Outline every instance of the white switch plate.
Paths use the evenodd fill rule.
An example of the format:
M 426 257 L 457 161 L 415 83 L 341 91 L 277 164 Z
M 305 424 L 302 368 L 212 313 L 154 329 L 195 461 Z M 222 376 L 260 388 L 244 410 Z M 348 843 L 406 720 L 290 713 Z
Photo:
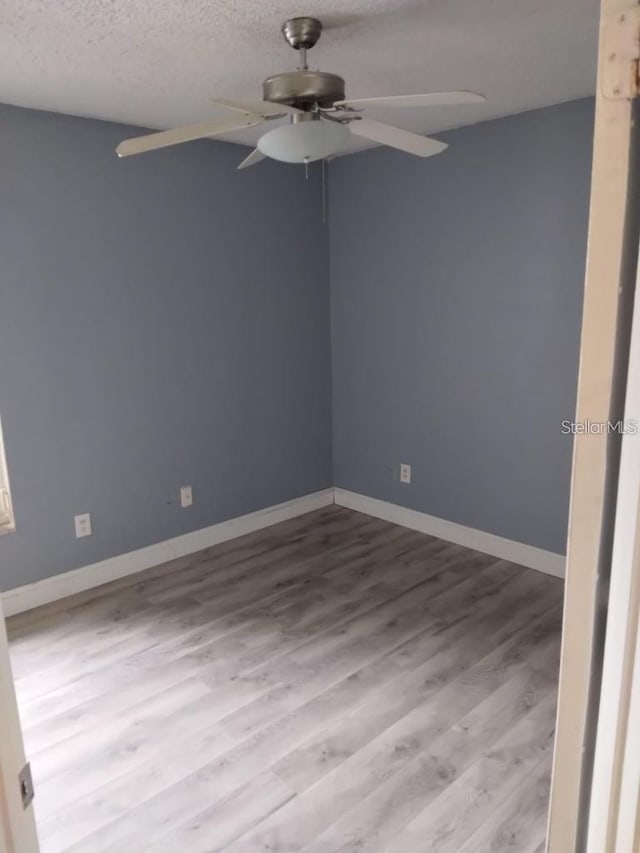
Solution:
M 407 484 L 411 484 L 411 464 L 401 463 L 400 466 L 400 482 Z
M 185 508 L 191 506 L 193 502 L 192 490 L 192 486 L 183 486 L 180 490 L 181 507 Z
M 90 513 L 76 515 L 74 518 L 76 538 L 80 538 L 92 535 L 91 517 Z

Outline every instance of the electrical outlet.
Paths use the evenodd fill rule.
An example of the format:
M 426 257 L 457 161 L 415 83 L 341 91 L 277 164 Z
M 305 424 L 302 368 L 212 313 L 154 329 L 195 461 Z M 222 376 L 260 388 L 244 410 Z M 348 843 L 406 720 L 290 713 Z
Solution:
M 90 513 L 76 515 L 74 518 L 76 538 L 86 537 L 92 535 L 91 517 Z
M 411 464 L 401 463 L 400 466 L 400 482 L 406 484 L 411 484 Z
M 192 490 L 192 486 L 183 486 L 180 490 L 180 495 L 181 507 L 186 508 L 192 505 L 193 501 Z

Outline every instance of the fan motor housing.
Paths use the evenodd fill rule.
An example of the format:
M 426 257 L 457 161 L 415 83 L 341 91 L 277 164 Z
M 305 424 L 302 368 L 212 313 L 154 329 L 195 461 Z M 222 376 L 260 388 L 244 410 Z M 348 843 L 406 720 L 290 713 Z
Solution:
M 297 70 L 273 75 L 266 79 L 263 84 L 263 98 L 267 101 L 301 107 L 317 104 L 322 107 L 331 107 L 335 101 L 345 100 L 345 80 L 338 75 L 326 72 L 306 70 Z

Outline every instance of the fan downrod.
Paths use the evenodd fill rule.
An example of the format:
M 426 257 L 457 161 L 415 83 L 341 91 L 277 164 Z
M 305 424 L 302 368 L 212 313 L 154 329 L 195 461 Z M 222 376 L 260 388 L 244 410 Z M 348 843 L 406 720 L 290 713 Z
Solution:
M 322 24 L 320 20 L 312 17 L 303 16 L 293 18 L 286 21 L 281 28 L 284 37 L 290 46 L 296 50 L 307 50 L 315 46 L 322 32 Z
M 317 43 L 323 29 L 321 21 L 315 18 L 306 16 L 289 19 L 282 26 L 281 30 L 287 43 L 300 54 L 298 67 L 296 71 L 285 72 L 268 77 L 263 83 L 263 98 L 267 101 L 287 104 L 306 111 L 317 107 L 330 108 L 334 102 L 345 99 L 345 84 L 343 78 L 335 74 L 308 70 L 306 52 Z

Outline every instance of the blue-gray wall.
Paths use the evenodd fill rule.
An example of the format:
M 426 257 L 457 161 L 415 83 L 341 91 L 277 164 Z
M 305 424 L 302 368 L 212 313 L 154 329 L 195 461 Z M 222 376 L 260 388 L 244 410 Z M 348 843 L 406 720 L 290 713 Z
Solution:
M 238 174 L 234 169 L 244 152 L 235 146 L 202 142 L 121 162 L 113 154 L 114 145 L 132 130 L 106 123 L 0 107 L 0 404 L 18 531 L 0 539 L 0 587 L 11 588 L 331 485 L 331 409 L 327 227 L 322 223 L 320 186 L 317 176 L 305 183 L 303 170 L 267 163 Z M 93 537 L 76 540 L 72 516 L 87 511 L 92 512 Z M 193 485 L 194 507 L 180 509 L 177 492 L 182 484 Z
M 334 431 L 334 484 L 551 551 L 564 553 L 570 484 L 571 440 L 561 434 L 561 420 L 574 417 L 587 228 L 594 102 L 583 100 L 469 127 L 442 136 L 452 147 L 426 162 L 382 149 L 339 159 L 331 164 L 330 265 L 332 320 Z M 412 464 L 413 484 L 403 485 L 393 478 L 394 467 L 403 461 Z
M 553 551 L 564 551 L 572 444 L 559 427 L 574 412 L 586 237 L 593 110 L 592 101 L 581 101 L 450 132 L 448 152 L 425 162 L 382 149 L 339 159 L 331 165 L 330 236 L 322 220 L 318 171 L 305 183 L 301 169 L 270 163 L 237 174 L 240 148 L 203 142 L 120 162 L 112 150 L 131 128 L 0 106 L 0 403 L 18 530 L 0 539 L 0 587 L 8 589 L 335 484 Z M 72 516 L 91 511 L 94 536 L 76 540 Z M 332 470 L 329 282 L 331 278 L 334 425 Z M 413 484 L 402 486 L 392 475 L 399 462 L 412 463 Z M 194 507 L 181 510 L 177 490 L 185 483 L 194 486 Z

